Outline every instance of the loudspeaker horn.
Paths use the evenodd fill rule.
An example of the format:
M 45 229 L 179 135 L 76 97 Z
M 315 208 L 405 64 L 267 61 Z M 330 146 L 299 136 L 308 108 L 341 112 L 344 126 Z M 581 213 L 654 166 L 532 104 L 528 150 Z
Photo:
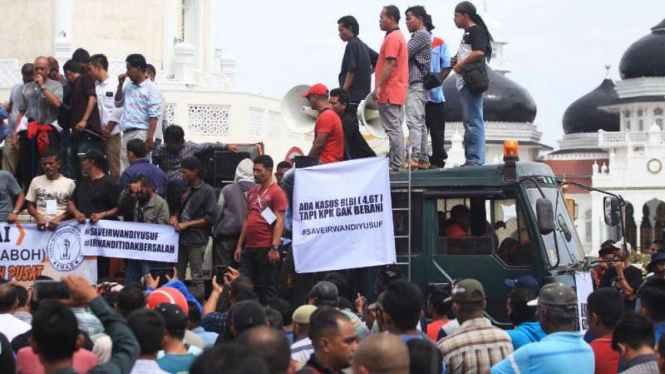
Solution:
M 307 85 L 298 85 L 289 90 L 285 95 L 281 103 L 281 116 L 287 128 L 298 134 L 305 134 L 314 131 L 315 122 L 318 112 L 312 109 L 307 99 L 301 97 L 301 95 L 307 92 L 311 86 Z
M 362 125 L 367 129 L 368 133 L 376 138 L 382 139 L 386 139 L 387 137 L 380 120 L 378 106 L 373 97 L 371 92 L 361 103 L 358 107 L 357 115 Z

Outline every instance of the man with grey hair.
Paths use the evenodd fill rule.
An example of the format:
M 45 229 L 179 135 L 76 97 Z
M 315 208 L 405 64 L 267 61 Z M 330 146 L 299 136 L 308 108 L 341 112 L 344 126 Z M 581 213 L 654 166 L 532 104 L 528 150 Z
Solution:
M 574 290 L 569 286 L 559 283 L 545 285 L 541 290 L 538 298 L 529 302 L 528 306 L 537 306 L 540 325 L 547 336 L 540 341 L 526 345 L 520 348 L 507 358 L 492 367 L 491 374 L 528 373 L 564 374 L 569 373 L 590 374 L 594 373 L 595 367 L 594 353 L 590 346 L 583 340 L 583 336 L 577 332 L 576 328 L 578 316 L 577 312 L 578 306 L 577 296 Z
M 51 70 L 47 57 L 41 56 L 36 58 L 34 62 L 35 78 L 33 82 L 25 84 L 22 91 L 23 100 L 18 107 L 19 112 L 16 118 L 16 125 L 13 136 L 13 146 L 20 151 L 21 168 L 21 183 L 27 186 L 38 171 L 39 155 L 48 150 L 58 150 L 60 146 L 59 132 L 63 131 L 57 120 L 58 114 L 63 98 L 63 87 L 60 82 L 48 78 Z M 28 120 L 24 123 L 20 123 L 24 118 Z
M 352 365 L 353 370 L 353 374 L 409 374 L 409 351 L 406 344 L 397 335 L 389 334 L 373 334 L 362 340 L 358 346 L 355 352 Z

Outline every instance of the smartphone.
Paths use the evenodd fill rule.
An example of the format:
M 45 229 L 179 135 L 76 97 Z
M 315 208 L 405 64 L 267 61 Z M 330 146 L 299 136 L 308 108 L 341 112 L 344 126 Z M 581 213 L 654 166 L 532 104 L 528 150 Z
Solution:
M 160 277 L 160 281 L 159 284 L 161 285 L 168 282 L 167 275 L 169 278 L 173 278 L 174 274 L 174 269 L 172 268 L 152 268 L 154 269 L 150 269 L 150 274 L 154 280 L 158 278 L 156 277 Z
M 220 265 L 216 267 L 216 272 L 215 274 L 217 283 L 220 285 L 224 285 L 224 275 L 229 272 L 229 270 L 228 266 L 224 265 Z
M 61 300 L 70 298 L 70 294 L 69 290 L 64 283 L 59 281 L 45 280 L 39 280 L 34 282 L 33 287 L 33 300 L 37 301 L 44 300 Z

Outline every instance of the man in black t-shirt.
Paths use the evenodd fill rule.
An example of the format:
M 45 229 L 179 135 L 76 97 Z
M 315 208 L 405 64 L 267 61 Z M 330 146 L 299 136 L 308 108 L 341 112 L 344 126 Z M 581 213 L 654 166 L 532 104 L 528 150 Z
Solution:
M 456 56 L 451 58 L 451 65 L 457 76 L 456 86 L 459 92 L 460 100 L 463 107 L 463 118 L 465 130 L 464 138 L 465 156 L 466 161 L 464 166 L 477 166 L 485 163 L 485 126 L 483 116 L 483 93 L 477 93 L 473 92 L 463 77 L 462 68 L 485 59 L 489 61 L 492 54 L 491 41 L 493 40 L 482 18 L 477 14 L 475 6 L 466 0 L 456 5 L 454 17 L 455 24 L 458 28 L 465 29 L 461 44 Z
M 106 167 L 106 157 L 101 150 L 94 148 L 88 151 L 82 161 L 82 168 L 86 176 L 77 181 L 77 185 L 72 197 L 68 203 L 68 211 L 73 214 L 76 220 L 81 223 L 85 223 L 86 219 L 90 219 L 90 223 L 94 224 L 102 219 L 115 219 L 119 211 L 117 204 L 120 192 L 118 184 L 104 171 Z M 109 276 L 109 259 L 104 257 L 98 257 L 98 278 L 105 278 Z
M 630 258 L 631 246 L 627 243 L 627 252 L 625 255 L 622 250 L 623 242 L 618 242 L 612 245 L 616 248 L 614 255 L 617 260 L 613 267 L 607 269 L 603 275 L 601 280 L 600 287 L 612 287 L 618 290 L 623 295 L 626 310 L 635 310 L 635 306 L 637 295 L 637 291 L 642 283 L 643 277 L 642 271 L 638 268 L 630 264 Z
M 365 43 L 358 38 L 359 30 L 359 25 L 356 19 L 352 16 L 344 16 L 338 20 L 338 29 L 340 38 L 347 43 L 343 59 L 340 73 L 338 77 L 340 87 L 349 93 L 350 97 L 350 103 L 355 104 L 359 104 L 370 93 L 371 87 L 371 77 L 378 58 L 378 54 L 367 46 Z

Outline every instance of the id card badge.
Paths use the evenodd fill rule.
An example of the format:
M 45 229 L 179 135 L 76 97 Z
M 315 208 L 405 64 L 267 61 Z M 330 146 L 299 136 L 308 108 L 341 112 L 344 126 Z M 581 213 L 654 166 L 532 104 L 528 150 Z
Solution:
M 57 213 L 57 200 L 46 200 L 46 214 L 51 215 L 56 215 Z
M 261 215 L 266 221 L 269 225 L 271 225 L 275 222 L 277 217 L 276 216 L 270 207 L 266 207 L 261 213 Z

